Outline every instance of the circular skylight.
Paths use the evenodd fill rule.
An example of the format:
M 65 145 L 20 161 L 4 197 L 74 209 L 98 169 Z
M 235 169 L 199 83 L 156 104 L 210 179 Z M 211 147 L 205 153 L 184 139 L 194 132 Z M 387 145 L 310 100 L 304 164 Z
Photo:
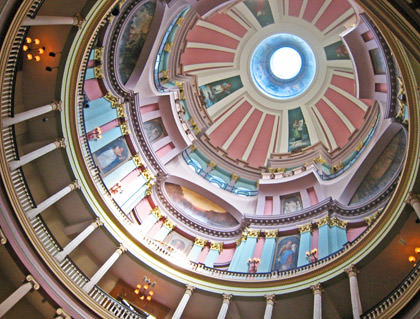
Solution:
M 270 68 L 274 75 L 279 78 L 287 80 L 293 78 L 300 72 L 302 65 L 302 60 L 300 55 L 295 49 L 288 47 L 282 47 L 273 53 L 270 60 Z
M 261 41 L 253 52 L 250 63 L 250 73 L 255 85 L 261 92 L 270 97 L 277 99 L 284 100 L 294 98 L 300 95 L 309 88 L 315 77 L 317 65 L 315 56 L 311 47 L 301 38 L 295 35 L 287 33 L 278 33 L 270 36 Z

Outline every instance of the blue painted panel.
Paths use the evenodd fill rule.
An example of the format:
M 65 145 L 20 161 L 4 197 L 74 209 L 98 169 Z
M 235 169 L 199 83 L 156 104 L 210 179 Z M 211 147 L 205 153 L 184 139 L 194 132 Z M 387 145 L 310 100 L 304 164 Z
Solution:
M 274 255 L 275 247 L 275 238 L 266 238 L 262 252 L 260 264 L 259 264 L 257 272 L 260 273 L 267 272 L 271 272 L 272 264 Z
M 112 172 L 103 179 L 104 183 L 107 188 L 111 188 L 113 186 L 118 182 L 124 177 L 126 176 L 137 167 L 135 163 L 131 160 L 130 160 L 125 163 Z
M 103 134 L 101 139 L 93 140 L 88 141 L 91 152 L 93 153 L 110 143 L 120 137 L 122 134 L 121 128 L 118 126 L 119 127 L 115 127 L 108 131 Z

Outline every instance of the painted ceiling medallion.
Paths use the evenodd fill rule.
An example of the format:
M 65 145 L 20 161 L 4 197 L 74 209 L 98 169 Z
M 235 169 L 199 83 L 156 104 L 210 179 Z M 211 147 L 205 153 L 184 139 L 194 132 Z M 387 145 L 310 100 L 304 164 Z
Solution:
M 316 68 L 316 61 L 315 56 L 310 46 L 302 39 L 298 36 L 286 33 L 279 33 L 264 39 L 256 48 L 252 56 L 250 66 L 251 75 L 254 83 L 259 90 L 270 97 L 281 100 L 294 98 L 302 94 L 312 83 L 315 76 Z

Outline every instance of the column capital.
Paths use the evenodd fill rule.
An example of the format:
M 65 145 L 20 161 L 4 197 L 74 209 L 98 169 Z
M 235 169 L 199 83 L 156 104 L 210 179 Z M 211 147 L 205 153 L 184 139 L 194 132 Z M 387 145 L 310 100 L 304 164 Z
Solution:
M 207 240 L 197 237 L 196 236 L 194 243 L 195 245 L 203 247 L 206 245 L 207 241 Z
M 211 159 L 209 163 L 208 162 L 208 167 L 211 167 L 209 168 L 214 169 L 217 165 L 218 164 L 213 161 Z
M 80 185 L 78 181 L 79 180 L 75 180 L 69 185 L 71 189 L 72 190 L 80 189 Z
M 32 275 L 27 275 L 25 279 L 26 279 L 26 281 L 32 284 L 32 289 L 37 290 L 41 289 L 39 284 L 34 278 Z
M 321 294 L 323 290 L 321 283 L 316 283 L 318 284 L 313 285 L 310 287 L 312 290 L 314 295 L 317 294 Z
M 151 181 L 155 178 L 153 174 L 146 168 L 147 169 L 144 169 L 141 173 L 146 179 L 147 181 Z
M 328 225 L 330 223 L 330 219 L 328 215 L 324 217 L 318 220 L 317 219 L 317 223 L 318 227 L 325 226 L 323 225 Z
M 336 226 L 340 228 L 346 229 L 347 227 L 347 222 L 342 220 L 335 216 L 331 218 L 330 223 L 331 221 L 330 225 L 332 226 Z
M 137 167 L 144 166 L 144 163 L 139 153 L 136 154 L 136 155 L 132 157 L 132 159 L 136 165 Z
M 56 316 L 53 318 L 60 319 L 72 319 L 72 317 L 61 308 L 58 308 L 56 311 Z
M 247 237 L 256 238 L 258 238 L 260 231 L 260 230 L 251 229 L 247 229 Z
M 85 21 L 85 20 L 81 15 L 80 13 L 76 13 L 73 17 L 74 21 L 73 25 L 77 26 L 80 29 Z
M 60 100 L 56 100 L 51 103 L 52 110 L 62 111 L 62 101 Z
M 170 220 L 168 219 L 166 219 L 164 223 L 164 226 L 168 228 L 169 230 L 173 230 L 176 226 L 176 224 Z
M 276 230 L 266 230 L 264 231 L 265 235 L 265 238 L 276 238 L 277 234 L 278 231 Z
M 348 275 L 350 277 L 356 277 L 358 272 L 360 272 L 356 267 L 355 265 L 351 265 L 351 266 L 347 268 L 344 270 Z
M 57 148 L 65 148 L 66 146 L 65 139 L 63 138 L 59 138 L 58 140 L 57 138 L 55 142 L 54 142 Z
M 266 298 L 266 304 L 273 305 L 274 305 L 275 301 L 275 295 L 273 294 L 269 295 L 265 295 L 264 297 Z
M 301 234 L 307 232 L 311 232 L 312 230 L 312 223 L 308 223 L 308 224 L 300 226 L 299 225 L 299 230 Z
M 1 245 L 5 245 L 7 243 L 7 239 L 4 233 L 0 227 L 0 243 Z
M 195 288 L 194 286 L 187 284 L 186 287 L 185 294 L 187 294 L 191 296 L 192 293 Z
M 127 249 L 121 242 L 117 250 L 115 251 L 120 255 L 121 255 L 127 251 Z
M 223 299 L 223 303 L 229 303 L 232 297 L 232 294 L 228 294 L 224 293 L 222 295 Z
M 99 219 L 101 218 L 97 218 L 96 220 L 91 223 L 91 225 L 95 227 L 96 228 L 101 227 L 99 226 L 103 226 L 103 222 Z
M 158 206 L 157 206 L 153 208 L 151 212 L 151 214 L 153 214 L 158 220 L 164 216 L 163 214 Z
M 405 201 L 404 202 L 408 204 L 412 205 L 416 202 L 420 202 L 420 198 L 419 194 L 416 194 L 412 192 L 409 192 L 409 193 Z
M 210 249 L 216 250 L 220 252 L 222 251 L 223 247 L 223 242 L 211 242 L 210 245 Z

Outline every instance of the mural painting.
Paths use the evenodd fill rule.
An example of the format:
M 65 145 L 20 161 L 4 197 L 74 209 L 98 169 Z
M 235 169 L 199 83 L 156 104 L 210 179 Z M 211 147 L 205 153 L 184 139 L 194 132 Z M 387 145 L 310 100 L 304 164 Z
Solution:
M 144 121 L 143 126 L 146 136 L 150 143 L 152 143 L 167 135 L 166 131 L 165 131 L 163 123 L 161 118 L 157 118 L 145 122 Z
M 230 94 L 243 87 L 243 85 L 240 79 L 240 76 L 236 76 L 230 78 L 224 79 L 200 86 L 200 90 L 202 101 L 205 105 L 207 109 L 214 104 L 218 102 Z
M 326 54 L 327 60 L 346 60 L 350 59 L 349 53 L 344 43 L 340 40 L 328 46 L 324 47 L 325 52 Z
M 171 200 L 176 208 L 180 210 L 183 214 L 204 224 L 217 227 L 233 227 L 238 225 L 238 221 L 228 212 L 218 205 L 201 195 L 185 187 L 170 183 L 166 183 L 165 188 L 170 200 Z
M 117 45 L 118 60 L 117 65 L 118 70 L 121 81 L 125 84 L 128 80 L 134 68 L 139 57 L 149 31 L 156 6 L 156 1 L 152 0 L 137 9 L 137 10 L 131 17 L 122 32 L 122 36 Z
M 374 72 L 374 74 L 386 74 L 386 64 L 383 58 L 379 49 L 378 48 L 374 48 L 376 49 L 369 50 L 369 53 L 373 68 Z
M 396 174 L 404 158 L 406 146 L 406 139 L 403 130 L 402 130 L 394 136 L 391 141 L 386 147 L 382 153 L 377 159 L 366 175 L 357 189 L 350 202 L 350 204 L 355 204 L 366 200 L 370 197 L 375 195 L 382 191 L 386 185 Z
M 274 257 L 273 271 L 283 271 L 292 269 L 297 267 L 297 263 L 299 247 L 299 243 L 300 239 L 298 235 L 292 236 L 282 237 L 278 239 Z
M 191 248 L 193 244 L 193 242 L 185 237 L 174 231 L 172 231 L 167 237 L 165 241 L 168 245 L 172 247 L 176 250 L 182 253 L 187 254 Z
M 268 0 L 245 0 L 244 2 L 245 4 L 249 9 L 258 21 L 262 27 L 269 25 L 274 23 L 274 21 L 270 5 Z
M 92 154 L 97 166 L 102 174 L 106 174 L 124 163 L 129 159 L 130 153 L 124 137 L 120 137 L 105 146 Z
M 297 193 L 289 195 L 283 197 L 282 195 L 281 199 L 281 203 L 282 209 L 283 214 L 291 213 L 299 211 L 303 209 L 300 193 Z
M 289 132 L 289 136 L 288 151 L 291 152 L 299 151 L 301 149 L 310 146 L 310 140 L 307 128 L 302 112 L 300 108 L 296 108 L 288 111 Z

